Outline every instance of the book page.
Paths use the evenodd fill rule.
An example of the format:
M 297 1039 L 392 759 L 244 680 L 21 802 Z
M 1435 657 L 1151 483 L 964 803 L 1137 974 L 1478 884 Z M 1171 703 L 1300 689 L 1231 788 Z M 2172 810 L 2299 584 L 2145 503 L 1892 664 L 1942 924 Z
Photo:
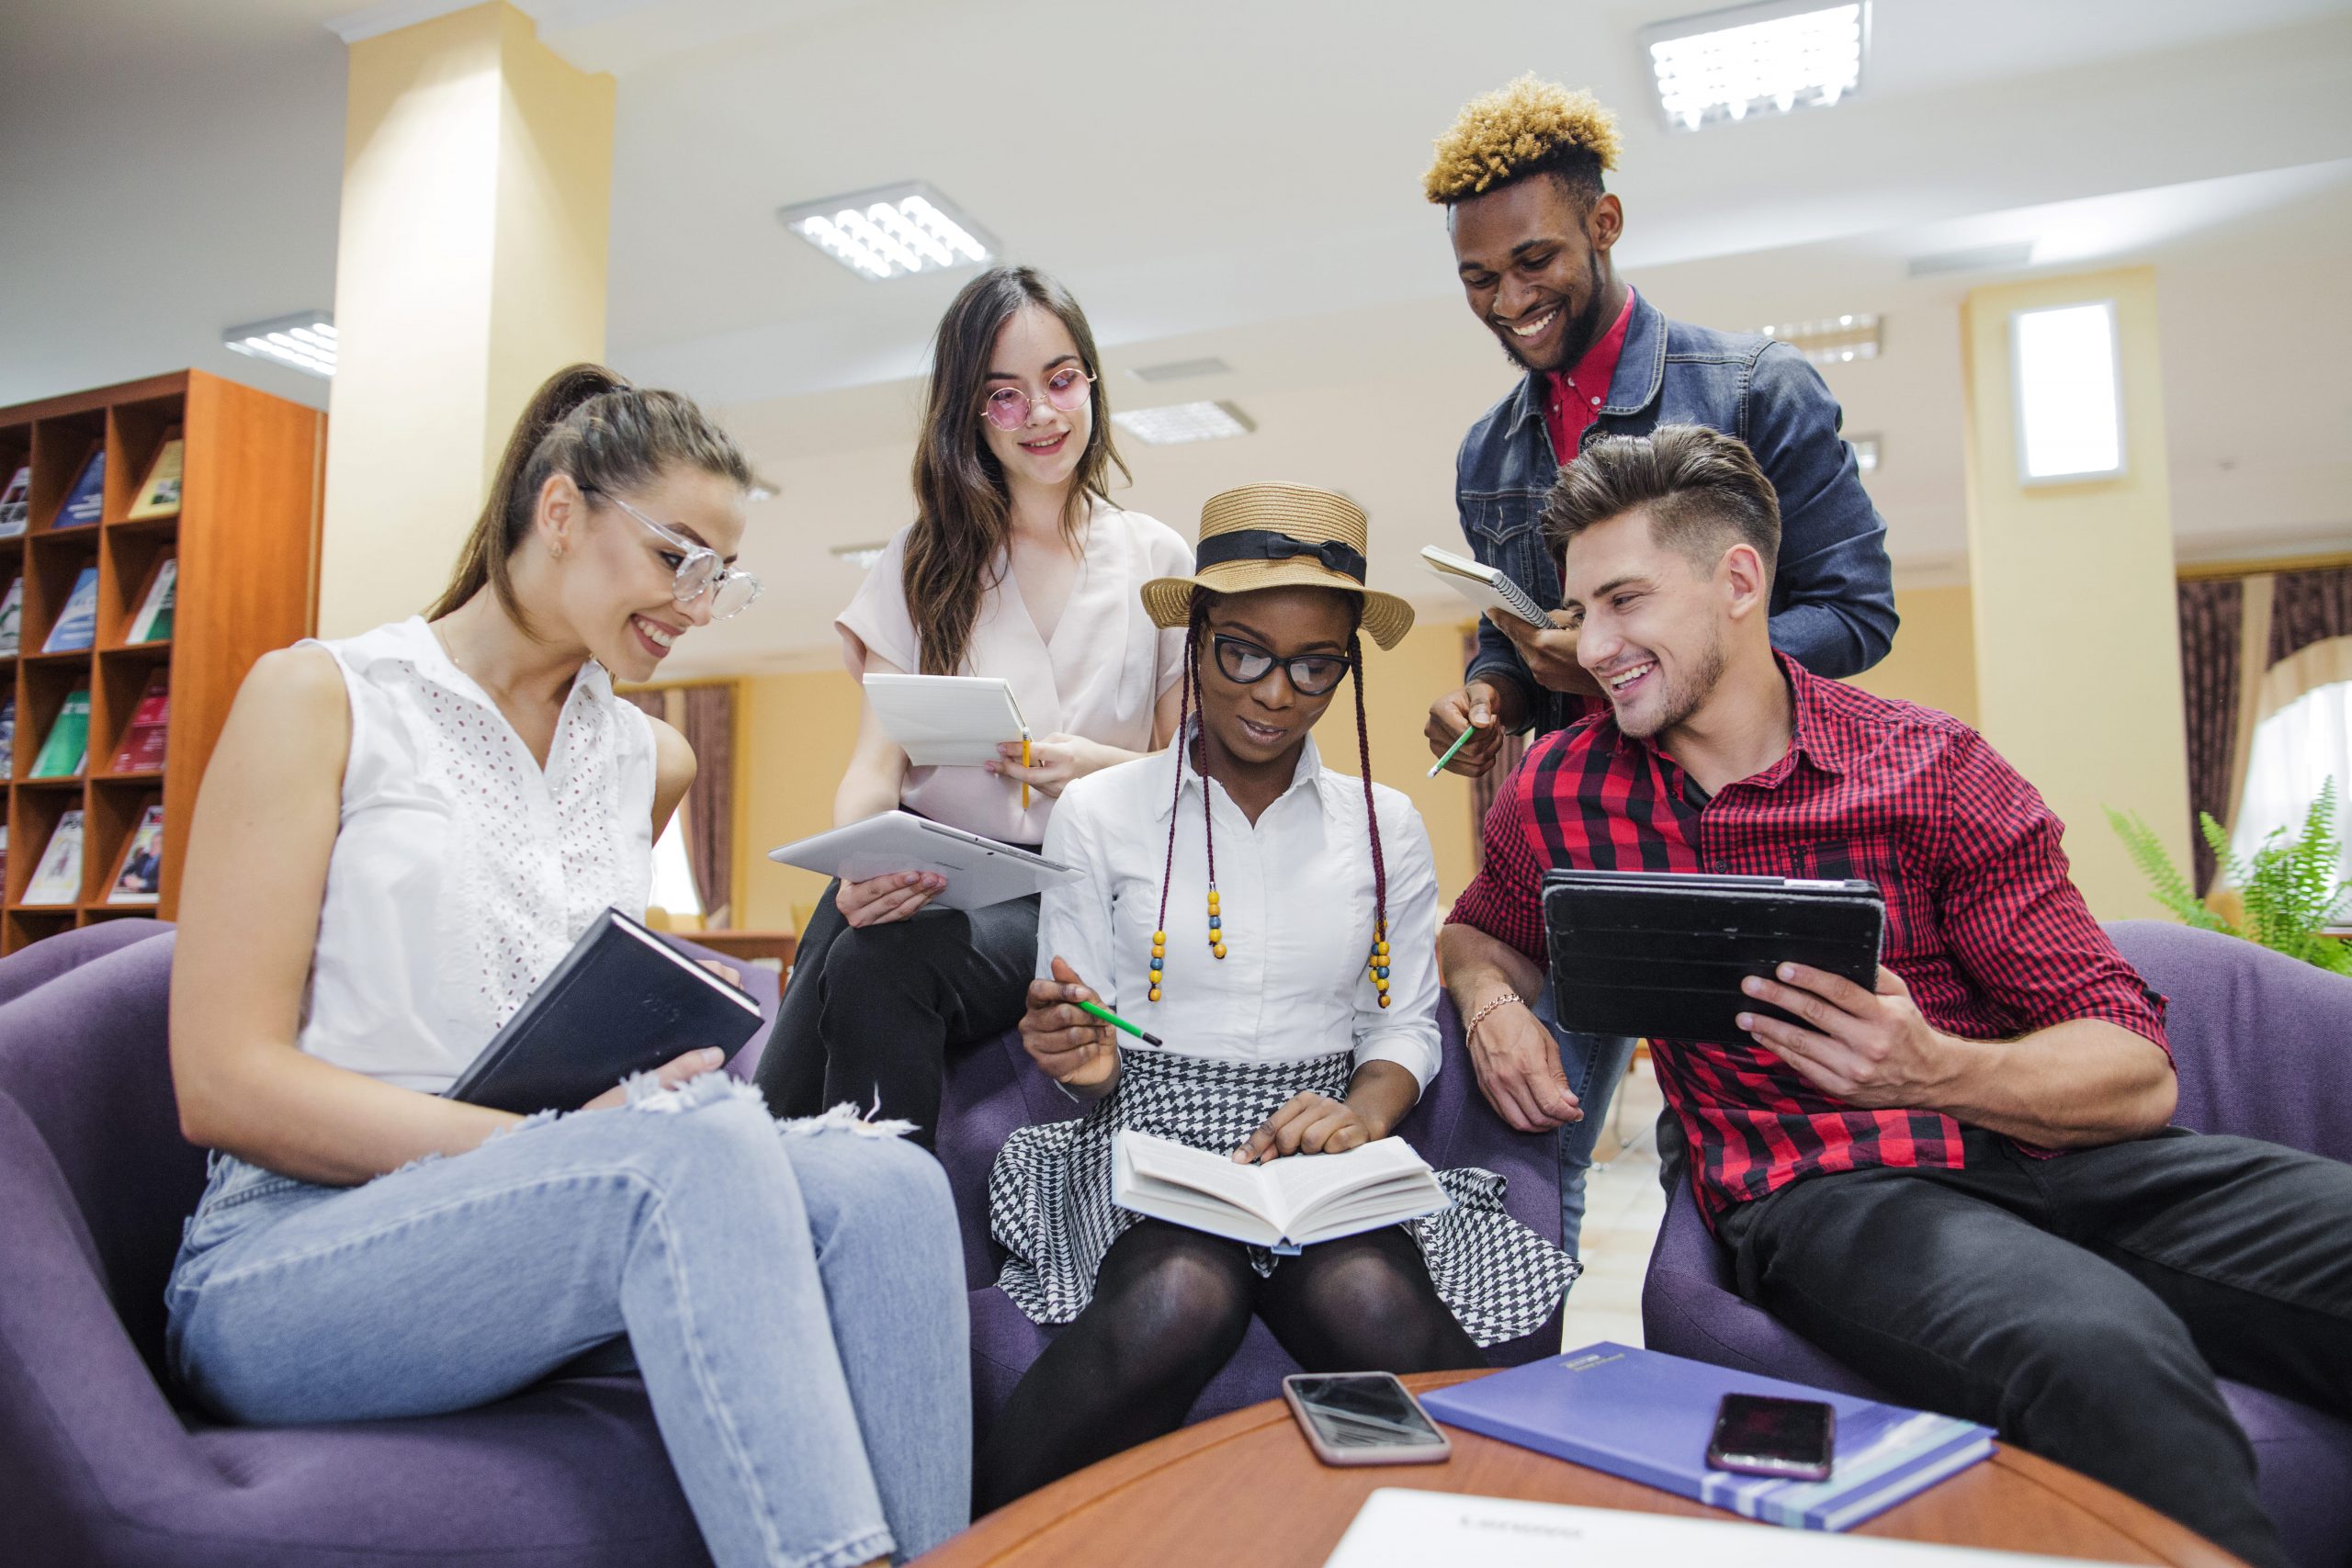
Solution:
M 1119 1134 L 1134 1172 L 1144 1179 L 1191 1189 L 1282 1229 L 1282 1220 L 1274 1211 L 1277 1201 L 1261 1168 L 1239 1165 L 1227 1156 L 1198 1150 L 1169 1139 L 1125 1130 Z

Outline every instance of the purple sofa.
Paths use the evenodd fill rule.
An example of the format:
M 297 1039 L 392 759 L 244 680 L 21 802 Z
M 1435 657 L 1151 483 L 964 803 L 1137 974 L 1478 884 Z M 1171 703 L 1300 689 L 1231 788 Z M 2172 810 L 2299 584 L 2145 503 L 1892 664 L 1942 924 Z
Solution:
M 2124 955 L 2170 1002 L 2166 1026 L 2179 1071 L 2178 1125 L 2257 1138 L 2352 1161 L 2352 982 L 2233 938 L 2157 921 L 2125 921 L 2107 928 Z M 1642 1306 L 1648 1347 L 1741 1370 L 1875 1398 L 1879 1392 L 1817 1347 L 1736 1295 L 1729 1254 L 1711 1237 L 1686 1184 L 1674 1192 L 1647 1272 Z M 2257 1389 L 2224 1381 L 2222 1393 L 2256 1448 L 2262 1496 L 2296 1561 L 2305 1568 L 2352 1568 L 2352 1423 Z
M 204 1156 L 179 1137 L 166 1056 L 169 927 L 134 919 L 69 932 L 0 961 L 0 1518 L 6 1562 L 229 1568 L 259 1562 L 356 1568 L 438 1562 L 586 1568 L 709 1562 L 635 1376 L 561 1375 L 492 1406 L 445 1417 L 284 1428 L 222 1427 L 179 1403 L 163 1369 L 164 1286 L 182 1228 L 204 1184 Z M 976 1382 L 985 1420 L 1046 1339 L 996 1291 L 982 1192 L 996 1146 L 1014 1125 L 1073 1110 L 1006 1036 L 961 1055 L 950 1073 L 942 1150 L 960 1206 L 974 1323 Z M 1484 1106 L 1449 1011 L 1445 1074 L 1404 1130 L 1433 1159 L 1482 1164 L 1510 1178 L 1511 1212 L 1557 1239 L 1556 1166 L 1550 1138 L 1514 1135 Z M 1199 1416 L 1271 1396 L 1291 1362 L 1259 1327 L 1194 1413 Z M 1557 1317 L 1543 1330 L 1495 1351 L 1498 1361 L 1523 1359 L 1557 1347 Z M 776 976 L 745 966 L 742 976 L 774 1020 Z M 765 1037 L 741 1052 L 729 1071 L 748 1077 Z
M 490 1407 L 447 1417 L 290 1428 L 224 1428 L 175 1404 L 163 1371 L 164 1287 L 182 1228 L 204 1184 L 204 1156 L 179 1137 L 166 1055 L 169 927 L 122 919 L 58 936 L 0 961 L 0 1509 L 10 1562 L 236 1568 L 262 1562 L 352 1568 L 437 1562 L 623 1568 L 709 1562 L 635 1376 L 560 1377 Z M 751 969 L 744 978 L 774 1017 L 776 977 Z

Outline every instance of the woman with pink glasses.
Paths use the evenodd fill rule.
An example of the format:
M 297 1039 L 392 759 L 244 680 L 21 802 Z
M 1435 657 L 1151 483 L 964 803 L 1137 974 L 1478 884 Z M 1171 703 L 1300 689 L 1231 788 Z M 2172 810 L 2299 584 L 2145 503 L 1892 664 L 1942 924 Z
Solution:
M 924 426 L 914 466 L 916 520 L 897 534 L 836 623 L 849 671 L 984 675 L 1006 679 L 1036 739 L 1024 767 L 1017 746 L 986 767 L 913 767 L 865 705 L 854 752 L 835 797 L 837 827 L 899 807 L 972 832 L 1032 848 L 1041 844 L 1057 797 L 1071 780 L 1165 747 L 1175 727 L 1183 634 L 1155 627 L 1139 599 L 1145 581 L 1192 571 L 1191 547 L 1170 527 L 1109 500 L 1108 470 L 1119 469 L 1093 338 L 1079 304 L 1060 284 L 1028 267 L 998 267 L 977 276 L 953 301 L 937 331 Z M 1017 1025 L 1035 960 L 1039 904 L 1035 897 L 966 912 L 931 907 L 944 879 L 912 872 L 830 886 L 798 945 L 778 1028 L 759 1068 L 759 1083 L 777 1114 L 811 1114 L 838 1102 L 911 1122 L 927 1147 L 933 1138 L 947 1050 Z

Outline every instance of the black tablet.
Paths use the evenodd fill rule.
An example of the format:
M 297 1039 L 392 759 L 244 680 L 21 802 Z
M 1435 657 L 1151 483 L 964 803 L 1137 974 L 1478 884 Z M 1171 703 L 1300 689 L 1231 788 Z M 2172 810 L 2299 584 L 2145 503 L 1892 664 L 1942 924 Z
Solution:
M 1864 880 L 1828 881 L 1690 874 L 1553 870 L 1544 876 L 1543 901 L 1557 1016 L 1564 1028 L 1592 1033 L 1722 1042 L 1745 1039 L 1735 1020 L 1742 1010 L 1788 1018 L 1788 1014 L 1745 996 L 1740 982 L 1747 976 L 1770 976 L 1781 963 L 1799 963 L 1873 987 L 1881 952 L 1884 906 L 1877 887 Z

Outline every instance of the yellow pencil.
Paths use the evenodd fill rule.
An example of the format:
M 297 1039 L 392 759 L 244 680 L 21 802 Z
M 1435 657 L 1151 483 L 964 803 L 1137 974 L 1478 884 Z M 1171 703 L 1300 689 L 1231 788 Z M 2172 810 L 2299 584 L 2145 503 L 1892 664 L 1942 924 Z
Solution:
M 1024 735 L 1022 743 L 1022 765 L 1025 768 L 1032 766 L 1032 754 L 1030 739 Z M 1030 786 L 1024 779 L 1022 787 L 1022 808 L 1025 812 L 1030 808 Z

